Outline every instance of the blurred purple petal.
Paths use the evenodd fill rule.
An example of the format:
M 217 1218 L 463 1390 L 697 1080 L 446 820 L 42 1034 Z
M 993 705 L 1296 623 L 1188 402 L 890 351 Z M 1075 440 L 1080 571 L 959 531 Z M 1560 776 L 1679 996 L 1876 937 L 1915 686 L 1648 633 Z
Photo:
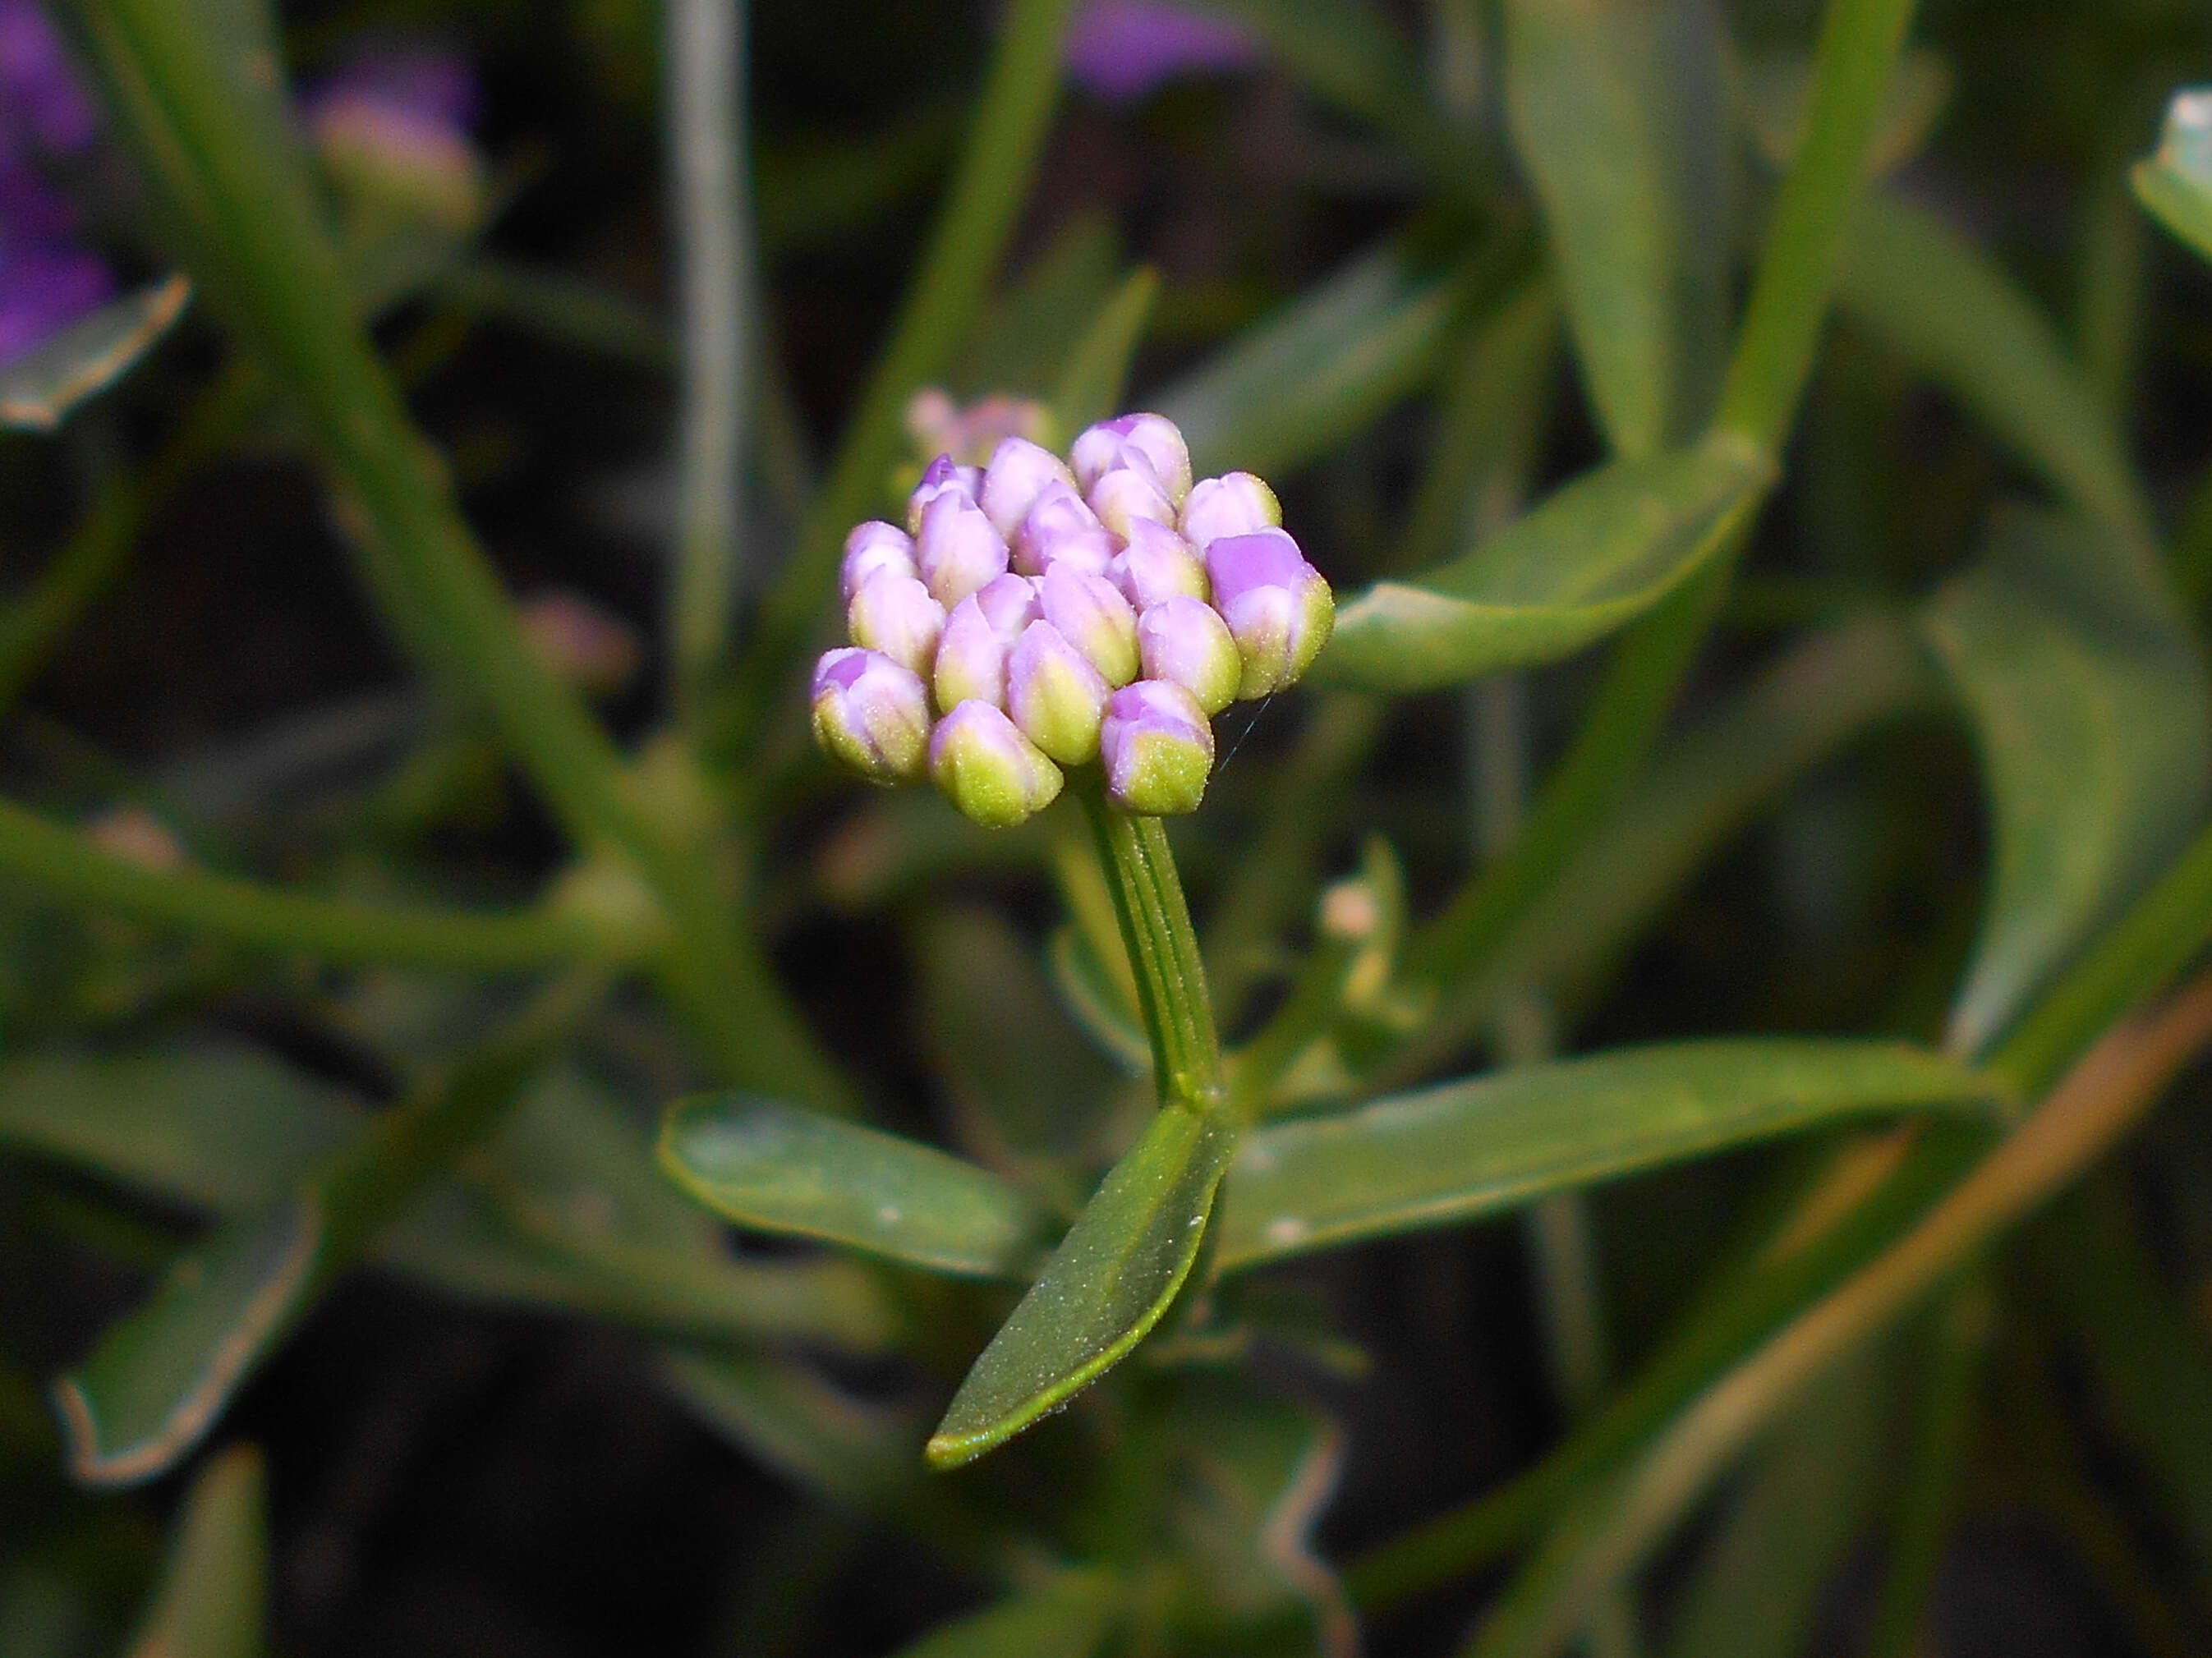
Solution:
M 0 0 L 0 156 L 19 148 L 24 137 L 46 149 L 65 152 L 79 151 L 91 143 L 97 111 L 73 74 L 57 30 L 33 0 Z
M 457 133 L 465 131 L 476 118 L 479 101 L 474 72 L 465 58 L 456 53 L 428 48 L 366 50 L 317 86 L 302 100 L 311 120 L 331 105 L 356 100 L 374 104 L 396 113 Z
M 1248 68 L 1259 59 L 1258 43 L 1238 24 L 1201 8 L 1141 0 L 1087 0 L 1071 24 L 1066 58 L 1072 76 L 1096 95 L 1109 102 L 1131 102 L 1177 76 Z
M 32 350 L 60 329 L 100 307 L 113 295 L 113 281 L 106 265 L 95 256 L 65 244 L 19 247 L 0 244 L 0 364 L 5 364 Z

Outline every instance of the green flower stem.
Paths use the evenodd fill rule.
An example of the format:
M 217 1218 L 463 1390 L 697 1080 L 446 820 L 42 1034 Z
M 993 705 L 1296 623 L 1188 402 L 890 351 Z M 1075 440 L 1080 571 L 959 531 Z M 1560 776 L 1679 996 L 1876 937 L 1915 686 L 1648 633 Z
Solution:
M 341 264 L 292 147 L 266 15 L 244 6 L 211 10 L 161 0 L 73 0 L 71 15 L 125 135 L 132 141 L 207 288 L 299 403 L 337 484 L 368 583 L 395 632 L 452 687 L 486 704 L 562 823 L 582 846 L 619 853 L 653 892 L 669 926 L 660 982 L 726 1073 L 762 1087 L 830 1106 L 843 1102 L 845 1086 L 794 1017 L 752 938 L 740 927 L 700 860 L 662 839 L 605 732 L 531 648 L 505 592 L 455 505 L 443 466 L 418 434 L 357 320 Z
M 764 600 L 745 677 L 724 735 L 740 739 L 759 711 L 781 695 L 830 594 L 843 538 L 854 523 L 872 515 L 902 445 L 904 410 L 913 393 L 940 372 L 975 314 L 1028 194 L 1057 100 L 1063 40 L 1073 0 L 1017 0 L 1010 7 L 965 151 L 923 261 L 826 482 L 816 498 L 791 561 Z
M 53 560 L 33 592 L 0 613 L 0 711 L 11 707 L 85 610 L 109 588 L 123 568 L 147 523 L 188 477 L 228 446 L 259 406 L 266 388 L 244 360 L 234 359 L 189 409 L 178 432 L 143 470 L 108 482 Z
M 727 647 L 738 587 L 753 350 L 753 267 L 744 118 L 747 23 L 745 0 L 675 0 L 666 12 L 666 59 L 673 205 L 680 279 L 683 404 L 679 421 L 678 539 L 670 589 L 668 624 L 676 705 L 686 717 L 696 716 Z
M 1091 819 L 1110 884 L 1125 945 L 1135 971 L 1139 1005 L 1152 1044 L 1160 1102 L 1205 1114 L 1226 1108 L 1228 1095 L 1204 966 L 1166 835 L 1159 818 L 1125 813 L 1105 799 L 1101 780 L 1094 774 L 1074 780 L 1073 786 Z
M 590 961 L 616 963 L 639 953 L 586 915 L 548 908 L 508 914 L 383 908 L 299 895 L 231 878 L 192 870 L 156 871 L 109 855 L 71 829 L 55 825 L 13 803 L 0 800 L 0 873 L 30 881 L 48 894 L 98 909 L 277 950 L 299 951 L 336 961 L 391 963 L 482 971 L 508 971 Z

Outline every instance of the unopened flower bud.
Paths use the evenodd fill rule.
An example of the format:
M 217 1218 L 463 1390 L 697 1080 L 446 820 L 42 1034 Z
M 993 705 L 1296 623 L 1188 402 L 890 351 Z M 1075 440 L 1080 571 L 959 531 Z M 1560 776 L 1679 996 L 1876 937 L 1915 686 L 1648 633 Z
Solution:
M 819 661 L 813 683 L 812 713 L 816 738 L 823 749 L 872 781 L 886 785 L 918 779 L 924 772 L 929 751 L 930 724 L 927 695 L 920 677 L 879 653 L 854 647 L 829 651 Z
M 1073 471 L 1082 489 L 1088 495 L 1104 475 L 1129 464 L 1132 456 L 1140 460 L 1170 500 L 1179 507 L 1191 488 L 1192 476 L 1188 451 L 1179 428 L 1164 416 L 1133 412 L 1091 427 L 1077 438 L 1071 452 Z
M 1260 478 L 1248 472 L 1234 472 L 1194 483 L 1183 507 L 1180 526 L 1184 537 L 1203 554 L 1213 541 L 1225 537 L 1242 536 L 1280 525 L 1280 506 L 1272 489 Z
M 907 526 L 909 535 L 918 536 L 927 507 L 942 494 L 955 494 L 971 506 L 975 505 L 981 484 L 981 471 L 975 466 L 957 465 L 950 454 L 940 454 L 924 470 L 921 479 L 908 497 Z
M 1098 753 L 1099 720 L 1109 689 L 1095 666 L 1048 622 L 1040 620 L 1025 629 L 1008 657 L 1006 699 L 1008 714 L 1024 735 L 1048 756 L 1065 764 L 1081 764 Z
M 984 472 L 977 501 L 1001 537 L 1012 537 L 1048 483 L 1056 479 L 1073 489 L 1075 479 L 1065 463 L 1034 442 L 1016 435 L 1001 440 Z
M 961 495 L 947 492 L 933 500 L 924 512 L 915 544 L 919 572 L 931 595 L 949 608 L 1008 570 L 1009 556 L 1006 544 L 983 513 Z
M 484 169 L 466 131 L 475 101 L 473 77 L 466 63 L 442 53 L 368 53 L 307 95 L 302 107 L 316 151 L 341 189 L 359 204 L 430 222 L 451 234 L 465 233 L 480 221 L 489 197 Z
M 1116 691 L 1106 705 L 1099 736 L 1109 796 L 1125 811 L 1149 816 L 1176 815 L 1194 811 L 1202 799 L 1214 756 L 1214 740 L 1208 720 L 1193 695 L 1182 686 L 1165 680 L 1145 679 Z
M 1111 535 L 1070 483 L 1054 478 L 1043 486 L 1015 533 L 1012 544 L 1012 567 L 1024 575 L 1041 577 L 1055 563 L 1064 562 L 1092 574 L 1103 574 L 1115 555 L 1115 544 Z
M 1301 677 L 1328 639 L 1334 619 L 1333 595 L 1327 581 L 1304 557 L 1291 537 L 1278 528 L 1216 539 L 1206 550 L 1214 604 L 1237 641 L 1243 665 L 1237 695 L 1245 698 L 1262 696 L 1291 684 Z
M 1139 621 L 1137 632 L 1144 678 L 1172 682 L 1189 692 L 1206 716 L 1217 714 L 1236 699 L 1243 675 L 1243 657 L 1225 621 L 1208 604 L 1187 596 L 1173 596 L 1148 609 Z
M 870 576 L 885 569 L 908 576 L 919 576 L 912 538 L 907 532 L 889 523 L 872 520 L 858 525 L 848 537 L 840 574 L 841 596 L 848 604 Z
M 1064 782 L 1061 771 L 1019 731 L 1005 713 L 983 701 L 961 701 L 938 725 L 928 745 L 928 769 L 936 785 L 963 815 L 984 827 L 1007 828 L 1017 825 L 1055 799 Z
M 1132 465 L 1105 472 L 1091 487 L 1087 499 L 1102 523 L 1124 544 L 1129 539 L 1133 521 L 1146 520 L 1172 527 L 1177 523 L 1177 509 L 1147 465 Z
M 1173 528 L 1139 519 L 1133 522 L 1127 546 L 1113 560 L 1109 574 L 1139 613 L 1169 598 L 1180 595 L 1204 601 L 1211 590 L 1202 560 Z
M 1010 574 L 998 577 L 955 607 L 948 617 L 935 660 L 933 689 L 938 708 L 947 712 L 963 701 L 976 701 L 1005 708 L 1007 657 L 1021 632 L 1041 614 L 1036 592 L 1026 578 Z
M 1065 562 L 1054 565 L 1042 578 L 1038 592 L 1042 616 L 1091 665 L 1109 687 L 1118 687 L 1137 678 L 1139 666 L 1136 612 L 1118 588 L 1104 576 L 1086 574 Z
M 190 855 L 171 830 L 146 807 L 134 803 L 112 808 L 85 824 L 85 835 L 91 843 L 109 856 L 162 873 L 174 873 L 191 863 Z
M 945 610 L 918 578 L 881 570 L 861 586 L 847 610 L 848 632 L 854 644 L 881 653 L 918 676 L 929 674 L 945 623 Z
M 635 675 L 643 654 L 636 632 L 623 621 L 574 593 L 556 590 L 532 595 L 520 605 L 520 619 L 533 651 L 556 676 L 589 693 L 604 695 L 619 689 Z

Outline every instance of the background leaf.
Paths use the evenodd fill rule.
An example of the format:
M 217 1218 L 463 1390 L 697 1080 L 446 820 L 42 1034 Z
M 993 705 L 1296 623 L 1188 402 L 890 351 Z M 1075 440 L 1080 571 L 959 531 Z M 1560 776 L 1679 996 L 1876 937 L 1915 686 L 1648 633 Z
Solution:
M 163 336 L 181 314 L 191 295 L 191 283 L 183 275 L 175 275 L 108 304 L 58 331 L 34 348 L 0 366 L 0 426 L 37 431 L 52 430 L 79 404 L 115 383 Z
M 2212 99 L 2203 88 L 2178 92 L 2168 105 L 2159 149 L 2152 157 L 2136 165 L 2130 182 L 2144 208 L 2203 258 L 2212 260 Z
M 1676 1043 L 1516 1068 L 1375 1102 L 1353 1111 L 1275 1124 L 1255 1132 L 1235 1163 L 1224 1192 L 1216 1257 L 1222 1271 L 1393 1232 L 1464 1221 L 1540 1195 L 1819 1124 L 1908 1108 L 1986 1109 L 2002 1091 L 1990 1079 L 1933 1054 L 1893 1043 L 1779 1038 Z
M 1065 1572 L 1042 1587 L 1016 1595 L 981 1612 L 943 1626 L 902 1649 L 898 1658 L 1088 1658 L 1103 1642 L 1118 1610 L 1122 1587 L 1110 1573 Z
M 161 1590 L 130 1650 L 130 1658 L 258 1658 L 262 1652 L 269 1573 L 265 1480 L 260 1454 L 241 1444 L 212 1457 L 198 1473 L 180 1509 Z

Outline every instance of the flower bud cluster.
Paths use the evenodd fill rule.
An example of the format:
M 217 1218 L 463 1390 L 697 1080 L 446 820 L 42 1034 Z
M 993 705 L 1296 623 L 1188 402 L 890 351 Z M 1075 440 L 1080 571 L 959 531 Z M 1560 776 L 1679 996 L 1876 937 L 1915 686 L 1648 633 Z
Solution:
M 1211 719 L 1236 700 L 1264 697 L 1298 680 L 1328 640 L 1334 614 L 1330 587 L 1280 525 L 1277 498 L 1260 478 L 1241 471 L 1194 482 L 1183 436 L 1165 417 L 1139 412 L 1098 424 L 1079 436 L 1066 460 L 1019 434 L 1003 437 L 981 467 L 940 453 L 910 494 L 905 525 L 864 522 L 848 537 L 840 581 L 851 646 L 828 652 L 817 666 L 811 693 L 815 732 L 823 748 L 872 780 L 888 785 L 930 778 L 971 820 L 993 828 L 1018 824 L 1057 797 L 1067 767 L 1101 763 L 1109 794 L 1124 810 L 1152 816 L 1188 812 L 1200 805 L 1216 753 Z

